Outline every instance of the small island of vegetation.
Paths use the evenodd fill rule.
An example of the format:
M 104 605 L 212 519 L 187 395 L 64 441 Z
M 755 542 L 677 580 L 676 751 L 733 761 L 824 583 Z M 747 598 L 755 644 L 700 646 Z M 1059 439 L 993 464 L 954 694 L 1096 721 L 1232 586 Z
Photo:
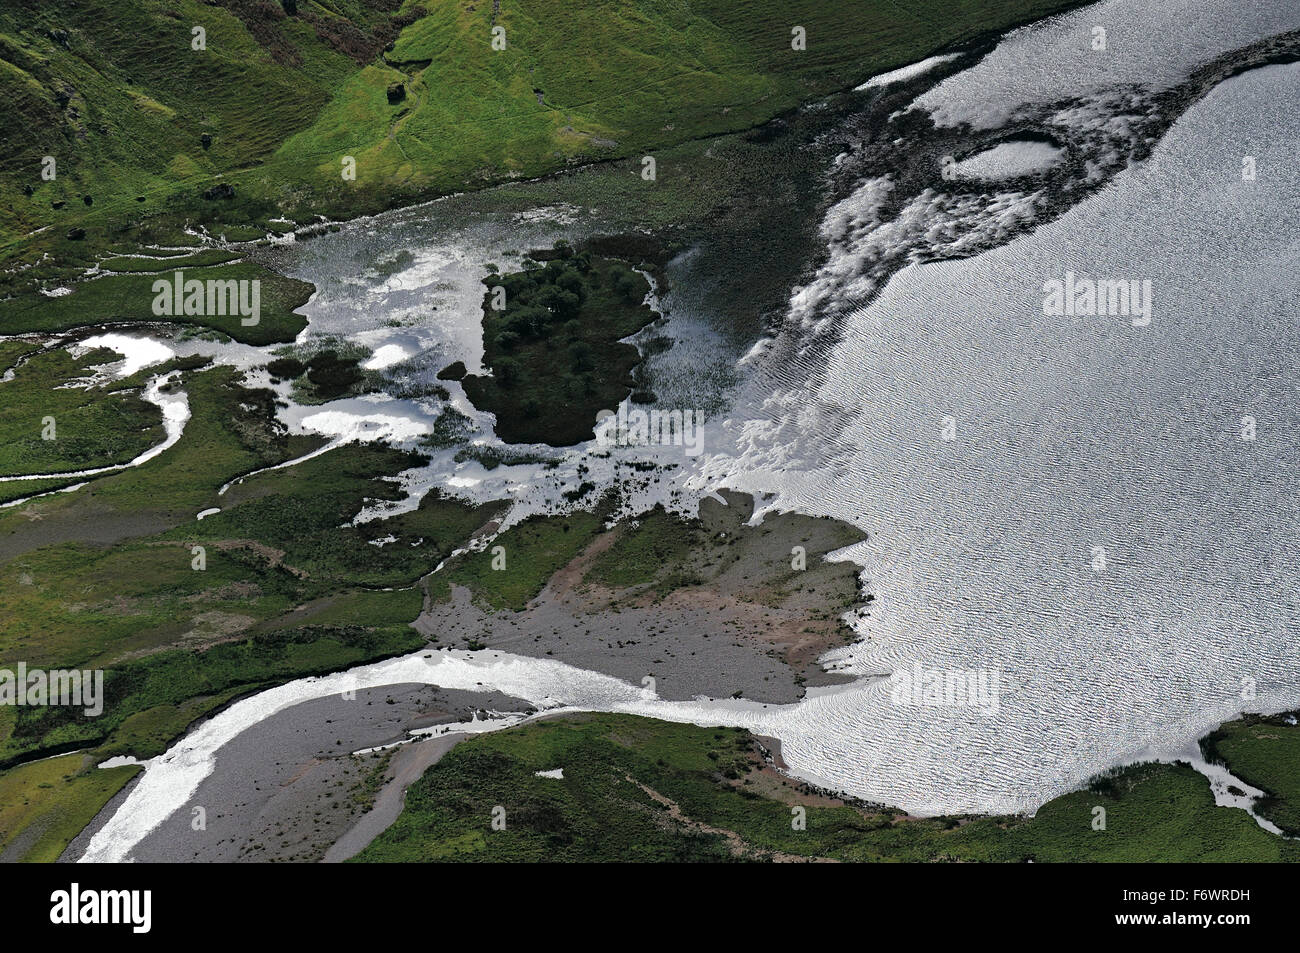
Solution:
M 604 258 L 558 243 L 554 252 L 533 253 L 521 271 L 484 279 L 484 361 L 492 374 L 465 376 L 463 386 L 474 405 L 497 415 L 497 434 L 508 443 L 543 443 L 555 446 L 569 446 L 591 438 L 598 410 L 615 408 L 633 389 L 631 373 L 641 358 L 636 346 L 621 341 L 659 317 L 646 303 L 650 283 L 626 262 Z

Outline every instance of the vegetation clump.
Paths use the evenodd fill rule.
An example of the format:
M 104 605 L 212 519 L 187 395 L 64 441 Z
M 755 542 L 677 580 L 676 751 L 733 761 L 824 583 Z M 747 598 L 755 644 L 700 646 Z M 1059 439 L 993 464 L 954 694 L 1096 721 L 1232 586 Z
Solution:
M 598 410 L 615 408 L 633 389 L 631 373 L 642 358 L 636 347 L 622 340 L 659 317 L 646 303 L 650 283 L 625 262 L 577 252 L 562 243 L 545 263 L 529 258 L 521 271 L 484 278 L 484 363 L 492 370 L 491 376 L 467 375 L 462 382 L 474 405 L 497 415 L 497 434 L 508 443 L 541 443 L 565 447 L 591 438 Z

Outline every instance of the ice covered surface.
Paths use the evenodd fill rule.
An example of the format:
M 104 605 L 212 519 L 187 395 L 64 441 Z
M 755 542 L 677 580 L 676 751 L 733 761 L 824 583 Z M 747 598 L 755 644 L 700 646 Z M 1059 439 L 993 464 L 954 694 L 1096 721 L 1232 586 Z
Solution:
M 994 180 L 1037 173 L 1050 168 L 1060 162 L 1065 151 L 1046 142 L 1032 141 L 1010 141 L 1002 143 L 952 164 L 949 174 L 959 178 Z
M 928 111 L 939 125 L 969 124 L 977 128 L 998 128 L 1027 106 L 1075 98 L 1087 98 L 1098 91 L 1127 85 L 1158 89 L 1178 83 L 1198 67 L 1258 39 L 1300 28 L 1300 5 L 1293 0 L 1253 0 L 1245 4 L 1227 0 L 1106 0 L 1014 31 L 974 67 L 950 77 L 918 98 L 915 105 Z M 1098 28 L 1104 32 L 1105 49 L 1095 49 Z

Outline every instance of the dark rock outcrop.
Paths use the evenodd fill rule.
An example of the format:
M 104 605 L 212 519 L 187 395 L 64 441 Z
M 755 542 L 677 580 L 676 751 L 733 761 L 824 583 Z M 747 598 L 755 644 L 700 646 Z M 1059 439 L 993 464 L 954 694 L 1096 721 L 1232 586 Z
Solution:
M 461 361 L 456 361 L 438 372 L 437 378 L 441 380 L 456 381 L 460 381 L 466 376 L 467 372 L 465 364 Z

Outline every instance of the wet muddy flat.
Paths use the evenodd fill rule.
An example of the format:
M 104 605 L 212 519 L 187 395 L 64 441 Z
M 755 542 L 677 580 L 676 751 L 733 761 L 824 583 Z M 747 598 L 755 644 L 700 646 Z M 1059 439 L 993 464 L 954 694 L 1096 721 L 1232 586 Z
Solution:
M 132 855 L 143 862 L 317 861 L 365 815 L 395 773 L 411 781 L 412 762 L 405 746 L 377 751 L 364 750 L 407 740 L 410 730 L 469 720 L 476 712 L 529 710 L 529 703 L 495 692 L 475 692 L 402 684 L 356 691 L 353 700 L 336 694 L 288 708 L 246 730 L 217 751 L 215 769 L 185 804 L 140 842 Z M 116 805 L 111 804 L 69 848 L 64 857 L 75 858 Z M 445 737 L 411 744 L 425 753 L 447 743 Z M 395 789 L 399 805 L 402 785 Z

